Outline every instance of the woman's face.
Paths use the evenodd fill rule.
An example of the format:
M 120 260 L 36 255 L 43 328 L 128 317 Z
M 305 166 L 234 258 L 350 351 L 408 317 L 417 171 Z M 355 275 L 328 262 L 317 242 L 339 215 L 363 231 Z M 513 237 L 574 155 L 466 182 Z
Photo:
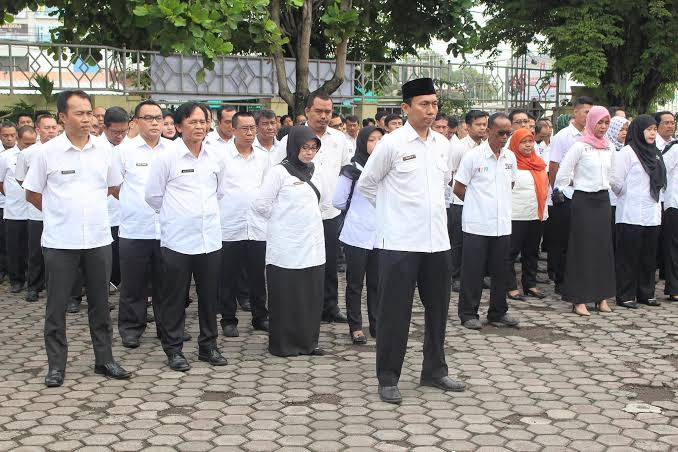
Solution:
M 315 140 L 309 140 L 303 145 L 299 151 L 298 157 L 300 161 L 306 164 L 310 163 L 315 156 L 318 150 L 317 144 Z
M 173 118 L 170 116 L 165 116 L 163 123 L 162 135 L 167 138 L 172 138 L 176 135 L 176 131 Z
M 657 133 L 657 125 L 653 124 L 645 129 L 644 131 L 644 135 L 645 141 L 649 144 L 654 144 L 656 139 Z
M 626 123 L 622 128 L 619 133 L 617 139 L 617 141 L 621 143 L 625 143 L 629 125 L 629 123 Z
M 371 155 L 377 143 L 382 139 L 383 135 L 381 131 L 377 130 L 374 130 L 369 136 L 367 142 L 367 151 L 368 155 Z
M 534 146 L 535 142 L 533 137 L 529 136 L 522 139 L 519 144 L 519 151 L 522 155 L 527 157 L 531 155 L 531 154 L 534 150 Z
M 610 124 L 610 120 L 609 116 L 608 116 L 598 121 L 594 129 L 594 134 L 596 138 L 601 138 L 604 136 L 608 129 Z

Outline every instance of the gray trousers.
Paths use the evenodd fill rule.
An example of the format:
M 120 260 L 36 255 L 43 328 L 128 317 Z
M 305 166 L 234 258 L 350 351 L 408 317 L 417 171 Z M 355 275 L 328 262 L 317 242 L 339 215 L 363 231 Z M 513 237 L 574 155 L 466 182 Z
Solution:
M 45 344 L 50 369 L 65 370 L 68 352 L 66 334 L 66 305 L 71 296 L 74 284 L 79 275 L 79 268 L 82 264 L 84 281 L 86 286 L 89 326 L 95 357 L 95 364 L 102 365 L 113 361 L 111 339 L 111 321 L 108 304 L 108 290 L 112 262 L 111 245 L 96 248 L 79 250 L 43 248 L 43 252 L 48 278 L 48 292 L 44 330 Z

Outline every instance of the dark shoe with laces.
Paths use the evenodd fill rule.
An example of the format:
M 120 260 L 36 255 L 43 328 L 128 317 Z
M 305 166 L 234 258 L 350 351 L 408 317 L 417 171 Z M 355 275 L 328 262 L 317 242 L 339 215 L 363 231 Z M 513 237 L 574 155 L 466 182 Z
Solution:
M 519 320 L 511 317 L 507 314 L 499 318 L 492 320 L 488 319 L 488 323 L 492 324 L 493 326 L 500 327 L 515 327 L 519 326 Z
M 462 322 L 462 326 L 463 326 L 468 329 L 477 330 L 483 329 L 482 328 L 482 324 L 479 319 L 472 319 Z
M 402 401 L 402 397 L 398 387 L 396 386 L 381 386 L 381 384 L 378 388 L 379 396 L 382 401 L 386 403 L 395 404 L 400 404 Z
M 63 385 L 65 373 L 63 370 L 49 369 L 44 381 L 44 382 L 47 387 L 59 387 Z
M 448 376 L 445 376 L 440 378 L 424 379 L 420 379 L 420 385 L 425 386 L 435 387 L 444 391 L 461 392 L 465 390 L 466 386 L 464 383 L 454 380 Z
M 95 365 L 94 369 L 95 373 L 106 376 L 110 378 L 117 379 L 130 379 L 131 373 L 127 371 L 118 364 L 114 362 L 111 362 L 106 364 L 100 365 Z
M 237 337 L 239 336 L 239 332 L 236 325 L 234 324 L 227 324 L 223 326 L 223 335 L 226 337 Z
M 340 312 L 338 312 L 334 314 L 326 314 L 328 315 L 323 314 L 322 319 L 323 322 L 328 323 L 347 323 L 347 319 L 345 315 L 344 315 Z
M 176 371 L 183 372 L 190 370 L 191 366 L 183 354 L 183 353 L 180 352 L 168 355 L 168 364 L 171 369 Z
M 132 337 L 123 337 L 122 339 L 122 343 L 123 347 L 132 349 L 137 348 L 140 346 L 140 342 L 138 338 Z
M 638 303 L 634 300 L 630 300 L 626 301 L 617 301 L 617 305 L 628 309 L 638 309 L 639 307 Z
M 204 351 L 200 351 L 198 357 L 200 361 L 208 362 L 210 365 L 217 366 L 223 366 L 227 365 L 227 360 L 220 352 L 217 348 L 214 348 L 209 350 Z
M 265 319 L 264 320 L 260 320 L 252 323 L 253 329 L 257 331 L 261 331 L 268 332 L 269 330 L 269 320 Z

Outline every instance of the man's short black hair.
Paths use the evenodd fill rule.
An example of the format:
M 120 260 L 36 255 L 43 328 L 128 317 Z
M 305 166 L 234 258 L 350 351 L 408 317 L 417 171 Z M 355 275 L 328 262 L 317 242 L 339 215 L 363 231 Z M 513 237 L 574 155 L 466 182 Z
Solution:
M 224 105 L 216 109 L 216 112 L 217 122 L 220 122 L 222 118 L 223 113 L 225 112 L 229 112 L 233 111 L 237 112 L 237 108 L 235 106 L 229 105 Z
M 73 96 L 76 96 L 89 101 L 91 106 L 91 98 L 85 91 L 79 90 L 66 90 L 61 92 L 57 95 L 56 104 L 58 113 L 67 113 L 68 106 L 67 103 L 68 99 Z
M 380 110 L 375 114 L 375 118 L 374 118 L 377 122 L 388 115 L 388 112 L 384 110 Z
M 435 120 L 433 121 L 446 120 L 448 119 L 448 115 L 446 113 L 442 112 L 438 112 L 436 115 Z
M 394 120 L 401 120 L 402 122 L 402 118 L 400 115 L 396 114 L 388 114 L 384 119 L 384 123 L 387 127 L 389 123 Z
M 669 111 L 660 111 L 654 114 L 654 118 L 658 125 L 661 121 L 662 116 L 666 115 L 670 115 L 673 119 L 674 118 L 673 113 L 672 113 Z
M 25 112 L 21 112 L 16 115 L 17 120 L 17 124 L 19 122 L 20 118 L 25 117 L 27 117 L 33 120 L 33 116 L 31 113 Z
M 42 113 L 38 115 L 37 116 L 35 122 L 36 126 L 39 126 L 42 120 L 49 118 L 54 119 L 55 119 L 52 114 L 48 113 Z
M 136 105 L 135 109 L 134 110 L 134 118 L 138 118 L 142 107 L 147 105 L 159 107 L 158 108 L 162 111 L 162 109 L 158 103 L 154 101 L 149 99 L 150 100 L 145 100 Z
M 286 114 L 286 115 L 281 116 L 280 121 L 281 125 L 286 119 L 290 118 L 289 119 L 293 121 L 293 118 L 289 115 Z
M 489 116 L 488 121 L 488 128 L 492 128 L 497 120 L 500 119 L 506 119 L 510 120 L 509 115 L 508 117 L 505 113 L 499 112 L 498 112 Z
M 541 119 L 536 121 L 535 128 L 535 133 L 540 133 L 543 128 L 551 125 L 550 121 L 546 119 Z
M 277 120 L 277 117 L 274 111 L 268 109 L 264 109 L 257 111 L 254 117 L 255 117 L 255 121 L 257 125 L 258 125 L 261 120 L 264 119 L 273 119 Z
M 508 118 L 512 123 L 516 115 L 520 114 L 524 114 L 528 116 L 529 119 L 529 117 L 528 112 L 522 109 L 514 109 L 509 113 Z
M 3 129 L 8 128 L 15 128 L 16 130 L 16 126 L 13 122 L 9 121 L 5 121 L 1 123 L 0 124 L 0 133 Z
M 573 106 L 574 107 L 576 107 L 582 105 L 595 105 L 595 101 L 591 97 L 587 96 L 581 96 L 574 101 Z
M 471 109 L 473 110 L 468 111 L 465 116 L 465 122 L 467 125 L 471 125 L 476 120 L 480 118 L 486 117 L 490 116 L 488 112 L 476 109 Z
M 450 129 L 454 129 L 458 128 L 459 122 L 459 120 L 455 117 L 450 117 L 452 116 L 448 117 L 448 128 Z
M 376 124 L 375 120 L 372 118 L 364 118 L 362 122 L 362 126 L 365 127 Z
M 104 115 L 104 126 L 108 128 L 114 123 L 129 123 L 130 119 L 127 111 L 120 107 L 115 106 L 107 109 Z
M 307 99 L 306 104 L 306 108 L 311 108 L 314 103 L 315 99 L 319 99 L 325 101 L 331 101 L 331 98 L 326 92 L 322 91 L 317 91 L 315 92 L 310 94 Z
M 29 125 L 24 125 L 17 130 L 17 137 L 20 138 L 25 134 L 28 133 L 36 134 L 35 128 Z
M 204 119 L 207 120 L 208 116 L 207 108 L 203 104 L 196 102 L 188 102 L 180 105 L 177 109 L 174 114 L 175 124 L 180 124 L 184 120 L 192 115 L 192 114 L 196 109 L 200 109 L 204 115 Z
M 254 115 L 250 112 L 246 111 L 240 111 L 235 114 L 232 118 L 232 128 L 236 128 L 241 117 L 242 118 L 249 117 L 254 119 Z M 273 114 L 273 117 L 275 117 L 275 114 Z M 256 119 L 255 122 L 256 124 Z
M 625 111 L 624 107 L 618 106 L 611 106 L 607 108 L 610 115 L 610 117 L 614 117 L 618 111 Z

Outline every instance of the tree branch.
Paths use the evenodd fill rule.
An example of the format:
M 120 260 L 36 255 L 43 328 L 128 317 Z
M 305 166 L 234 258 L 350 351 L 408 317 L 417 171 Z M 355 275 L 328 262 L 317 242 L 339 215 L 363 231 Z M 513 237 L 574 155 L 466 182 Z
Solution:
M 336 91 L 343 84 L 345 75 L 347 55 L 349 39 L 348 34 L 345 34 L 342 39 L 337 45 L 335 51 L 335 71 L 333 76 L 331 79 L 327 80 L 320 86 L 319 91 L 324 91 L 330 94 Z M 351 8 L 352 4 L 352 0 L 341 0 L 341 9 L 345 11 Z
M 289 88 L 287 80 L 284 55 L 281 47 L 276 47 L 273 52 L 273 58 L 274 62 L 279 95 L 288 105 L 293 106 L 294 104 L 294 97 Z M 271 0 L 269 7 L 271 19 L 280 29 L 281 24 L 280 17 L 280 0 Z

